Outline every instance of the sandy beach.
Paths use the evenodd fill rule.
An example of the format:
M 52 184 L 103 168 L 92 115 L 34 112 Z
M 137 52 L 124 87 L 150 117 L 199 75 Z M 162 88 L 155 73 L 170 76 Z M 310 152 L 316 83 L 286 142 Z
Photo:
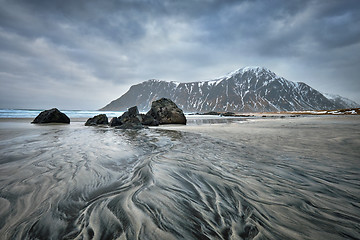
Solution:
M 0 119 L 0 234 L 5 239 L 136 239 L 346 239 L 359 237 L 360 207 L 360 116 L 317 116 L 283 117 L 271 115 L 265 117 L 231 118 L 188 116 L 188 125 L 166 125 L 140 130 L 123 130 L 104 126 L 94 127 L 84 127 L 85 119 L 75 119 L 69 124 L 30 125 L 31 119 Z

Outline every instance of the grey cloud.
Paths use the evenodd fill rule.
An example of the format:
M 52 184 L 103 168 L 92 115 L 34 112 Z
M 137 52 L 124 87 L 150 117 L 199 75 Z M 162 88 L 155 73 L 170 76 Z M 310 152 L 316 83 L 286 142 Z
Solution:
M 57 96 L 64 106 L 75 106 L 75 101 L 79 104 L 78 108 L 101 107 L 111 100 L 120 96 L 129 86 L 150 78 L 160 78 L 166 80 L 191 81 L 210 79 L 247 65 L 260 65 L 265 66 L 295 81 L 304 81 L 313 86 L 323 88 L 328 91 L 342 79 L 340 86 L 342 92 L 360 102 L 353 89 L 360 90 L 355 63 L 359 61 L 359 21 L 360 2 L 355 0 L 339 1 L 323 1 L 317 0 L 295 1 L 276 0 L 270 1 L 225 1 L 219 0 L 173 1 L 131 0 L 109 1 L 37 1 L 2 0 L 0 7 L 0 79 L 2 87 L 0 101 L 0 107 L 11 106 L 4 94 L 11 94 L 18 97 L 13 106 L 21 107 L 25 101 L 21 96 L 31 97 L 31 93 L 47 95 L 56 87 L 68 92 L 67 97 L 71 94 L 73 100 Z M 33 97 L 33 106 L 41 106 L 42 101 Z M 91 101 L 96 94 L 103 102 L 98 104 Z M 338 89 L 331 91 L 335 94 Z

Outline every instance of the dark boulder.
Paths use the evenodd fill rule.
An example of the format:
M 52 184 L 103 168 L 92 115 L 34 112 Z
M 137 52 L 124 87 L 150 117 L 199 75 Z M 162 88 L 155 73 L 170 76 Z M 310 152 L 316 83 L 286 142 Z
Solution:
M 160 124 L 186 124 L 186 120 L 185 116 L 180 108 L 178 108 L 176 104 L 170 100 L 166 98 L 162 98 L 160 99 L 152 102 L 152 104 L 151 108 L 147 114 L 146 115 L 152 117 L 157 120 Z
M 109 126 L 113 127 L 122 125 L 122 121 L 121 123 L 120 118 L 116 117 L 113 117 L 110 122 L 109 125 Z
M 101 114 L 97 115 L 92 118 L 90 118 L 86 121 L 85 126 L 93 126 L 103 124 L 108 124 L 108 119 L 106 115 L 104 114 Z
M 46 123 L 64 123 L 68 124 L 70 123 L 70 119 L 63 113 L 58 110 L 57 108 L 53 108 L 53 109 L 42 111 L 31 123 L 35 124 Z

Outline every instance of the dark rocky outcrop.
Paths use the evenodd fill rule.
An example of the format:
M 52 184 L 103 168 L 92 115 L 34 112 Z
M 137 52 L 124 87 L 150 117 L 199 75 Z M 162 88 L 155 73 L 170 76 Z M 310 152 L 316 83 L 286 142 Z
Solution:
M 124 129 L 139 129 L 144 128 L 140 120 L 139 113 L 137 106 L 136 106 L 129 108 L 128 111 L 124 112 L 122 116 L 116 118 L 115 116 L 111 121 L 109 125 L 113 127 Z
M 140 129 L 145 127 L 143 126 L 157 126 L 160 124 L 186 124 L 186 119 L 181 109 L 177 107 L 175 103 L 168 99 L 164 98 L 153 102 L 150 111 L 146 114 L 140 114 L 138 110 L 137 106 L 131 107 L 119 117 L 114 117 L 110 122 L 109 126 L 123 129 Z
M 54 109 L 46 110 L 44 111 L 39 114 L 31 123 L 35 124 L 46 123 L 64 123 L 69 124 L 70 122 L 70 118 L 63 113 L 61 112 L 56 108 L 52 108 Z
M 85 126 L 92 126 L 104 124 L 108 124 L 108 119 L 106 115 L 104 114 L 101 114 L 97 115 L 92 118 L 90 118 L 86 121 Z
M 151 108 L 147 114 L 146 115 L 150 117 L 151 116 L 152 117 L 160 123 L 158 124 L 186 124 L 186 120 L 185 115 L 184 115 L 182 110 L 179 108 L 177 106 L 174 102 L 169 99 L 165 98 L 160 99 L 152 102 Z

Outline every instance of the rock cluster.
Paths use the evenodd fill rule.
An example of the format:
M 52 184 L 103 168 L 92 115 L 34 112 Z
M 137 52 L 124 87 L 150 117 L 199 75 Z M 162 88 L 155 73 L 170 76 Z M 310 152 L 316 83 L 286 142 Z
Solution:
M 46 110 L 44 111 L 39 114 L 31 123 L 35 124 L 48 123 L 64 123 L 69 124 L 70 122 L 70 121 L 69 117 L 65 114 L 61 112 L 56 108 L 52 108 L 54 109 Z
M 178 108 L 176 104 L 170 100 L 165 98 L 162 98 L 153 102 L 150 110 L 145 114 L 140 114 L 138 110 L 137 106 L 132 107 L 127 110 L 122 116 L 112 118 L 108 126 L 124 129 L 140 129 L 145 127 L 143 126 L 157 126 L 160 124 L 186 124 L 186 120 L 185 116 L 180 108 Z M 99 116 L 89 119 L 87 122 L 94 122 L 93 119 Z M 92 125 L 98 125 L 96 124 L 89 124 Z
M 125 129 L 139 129 L 144 128 L 139 118 L 138 119 L 139 112 L 137 106 L 135 106 L 130 108 L 129 108 L 127 112 L 125 112 L 122 116 L 113 118 L 110 123 L 110 126 L 118 126 L 118 128 Z

